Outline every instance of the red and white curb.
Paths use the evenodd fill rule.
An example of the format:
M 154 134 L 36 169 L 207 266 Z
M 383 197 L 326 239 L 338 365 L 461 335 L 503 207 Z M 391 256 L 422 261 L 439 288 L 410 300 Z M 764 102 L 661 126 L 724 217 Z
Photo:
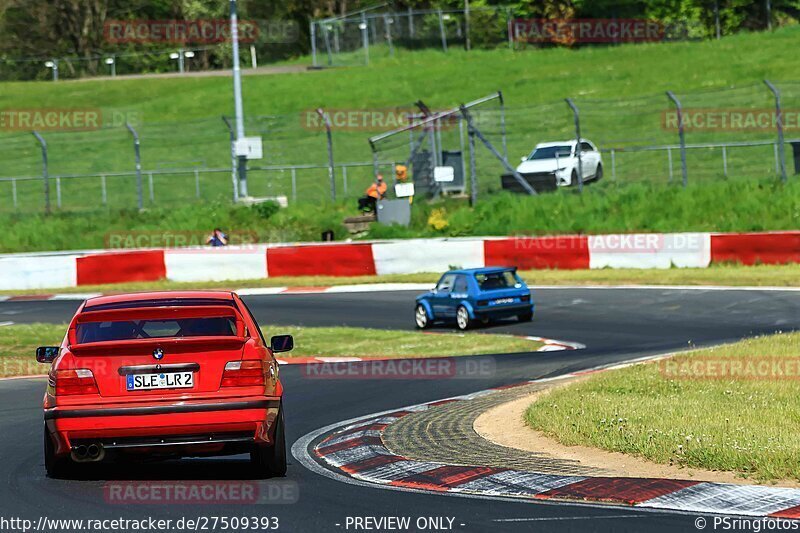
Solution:
M 451 464 L 414 460 L 393 453 L 383 445 L 382 435 L 386 428 L 409 414 L 426 410 L 445 403 L 467 400 L 531 383 L 576 377 L 587 371 L 486 390 L 471 394 L 370 415 L 328 426 L 302 437 L 292 447 L 292 453 L 304 466 L 324 476 L 349 483 L 398 490 L 439 493 L 469 497 L 527 499 L 538 501 L 560 501 L 631 506 L 645 510 L 668 510 L 681 512 L 800 519 L 800 489 L 649 478 L 565 476 L 503 468 Z M 669 354 L 591 370 L 618 368 L 646 360 L 668 357 Z

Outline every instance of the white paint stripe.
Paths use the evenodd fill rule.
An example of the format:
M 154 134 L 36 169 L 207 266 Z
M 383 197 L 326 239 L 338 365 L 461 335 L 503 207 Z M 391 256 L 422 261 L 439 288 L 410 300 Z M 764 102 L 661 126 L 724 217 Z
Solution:
M 709 266 L 711 258 L 711 239 L 709 233 L 667 233 L 658 234 L 590 235 L 588 239 L 590 269 L 615 268 L 667 269 L 672 267 L 691 268 L 705 268 Z
M 429 283 L 384 283 L 360 284 L 333 286 L 326 288 L 325 293 L 350 293 L 373 292 L 404 291 L 428 291 L 434 286 L 435 282 Z
M 372 245 L 376 273 L 380 275 L 387 274 L 399 274 L 433 272 L 440 272 L 448 270 L 453 266 L 463 268 L 484 267 L 484 240 L 410 239 L 405 241 L 378 243 Z
M 0 290 L 16 290 L 43 289 L 63 287 L 77 287 L 77 274 L 76 255 L 65 255 L 45 258 L 39 257 L 0 257 Z
M 9 326 L 14 325 L 14 322 L 12 321 L 3 321 L 5 322 L 0 322 L 0 326 Z
M 64 300 L 62 301 L 83 300 L 103 296 L 103 293 L 64 293 L 62 294 L 55 294 L 50 297 L 49 300 Z
M 584 289 L 591 290 L 676 290 L 699 291 L 761 291 L 796 292 L 800 291 L 800 287 L 760 286 L 728 286 L 706 285 L 528 285 L 530 289 L 543 290 L 580 290 Z
M 266 255 L 266 247 L 246 248 L 226 248 L 205 248 L 201 250 L 165 250 L 164 257 L 167 280 L 189 282 L 220 281 L 263 278 L 267 276 Z
M 280 294 L 286 291 L 289 287 L 264 287 L 262 288 L 246 288 L 238 289 L 235 291 L 238 295 L 243 296 L 248 296 L 271 295 Z

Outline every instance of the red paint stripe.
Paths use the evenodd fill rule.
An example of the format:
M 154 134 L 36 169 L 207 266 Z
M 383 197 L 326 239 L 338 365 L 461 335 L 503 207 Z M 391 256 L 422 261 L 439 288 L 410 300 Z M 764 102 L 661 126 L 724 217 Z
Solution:
M 405 460 L 403 457 L 394 455 L 380 455 L 362 461 L 341 466 L 340 469 L 350 474 L 354 474 L 375 469 L 386 465 Z
M 770 517 L 780 518 L 795 519 L 800 519 L 800 505 L 793 507 L 767 515 Z
M 23 295 L 13 296 L 9 297 L 6 301 L 28 301 L 47 300 L 51 299 L 54 295 L 50 294 L 40 294 L 36 295 Z
M 800 262 L 800 231 L 793 232 L 734 234 L 711 234 L 711 263 L 732 262 L 748 265 L 761 264 L 783 264 Z
M 485 265 L 509 265 L 516 266 L 521 269 L 588 269 L 590 263 L 588 243 L 588 236 L 554 236 L 552 237 L 525 237 L 491 240 L 485 240 L 484 245 Z
M 327 455 L 341 451 L 351 449 L 356 447 L 368 445 L 373 446 L 384 446 L 381 437 L 377 436 L 363 436 L 326 446 L 323 443 L 317 450 L 322 456 Z
M 104 284 L 141 281 L 156 281 L 166 278 L 166 269 L 163 250 L 154 250 L 150 251 L 137 251 L 95 254 L 77 258 L 77 285 L 85 285 Z
M 281 276 L 321 275 L 342 276 L 376 275 L 371 244 L 334 244 L 332 245 L 315 245 L 268 248 L 267 253 L 267 263 L 268 275 L 272 277 Z
M 592 478 L 538 494 L 537 498 L 548 499 L 552 498 L 621 503 L 632 505 L 639 503 L 695 485 L 700 482 L 691 481 L 643 478 Z
M 442 466 L 428 471 L 412 475 L 392 482 L 391 485 L 414 488 L 419 488 L 438 491 L 445 491 L 476 479 L 508 470 L 504 469 L 489 467 L 459 466 Z

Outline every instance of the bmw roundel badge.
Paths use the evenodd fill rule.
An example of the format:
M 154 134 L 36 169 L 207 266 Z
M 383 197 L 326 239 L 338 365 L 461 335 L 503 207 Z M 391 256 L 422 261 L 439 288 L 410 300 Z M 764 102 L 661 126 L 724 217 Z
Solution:
M 153 357 L 157 360 L 162 360 L 164 356 L 164 350 L 160 348 L 156 348 L 152 353 Z

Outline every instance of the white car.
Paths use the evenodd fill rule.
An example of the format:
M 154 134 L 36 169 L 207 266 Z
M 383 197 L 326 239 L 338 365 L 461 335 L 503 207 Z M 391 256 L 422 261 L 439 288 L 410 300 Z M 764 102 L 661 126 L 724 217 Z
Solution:
M 521 174 L 543 177 L 550 175 L 555 175 L 557 185 L 562 186 L 576 185 L 578 181 L 578 158 L 576 150 L 577 142 L 574 140 L 561 142 L 550 142 L 537 144 L 531 155 L 522 158 L 522 163 L 515 169 Z M 586 139 L 582 139 L 580 145 L 581 162 L 583 181 L 600 180 L 603 175 L 603 166 L 601 156 L 595 145 Z

